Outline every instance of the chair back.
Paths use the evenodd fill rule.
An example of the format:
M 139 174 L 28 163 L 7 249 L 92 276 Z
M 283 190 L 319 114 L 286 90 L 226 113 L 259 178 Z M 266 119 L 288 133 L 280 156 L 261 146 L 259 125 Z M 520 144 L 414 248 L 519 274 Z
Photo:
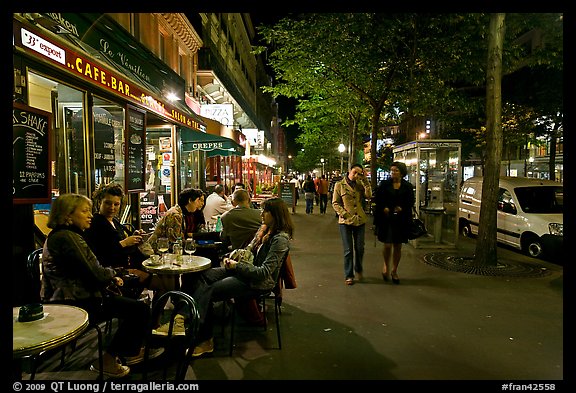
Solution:
M 200 325 L 200 314 L 195 300 L 189 295 L 181 291 L 173 290 L 161 295 L 154 303 L 152 309 L 152 317 L 151 321 L 155 323 L 160 320 L 165 310 L 165 307 L 169 300 L 171 301 L 173 308 L 170 312 L 169 321 L 170 323 L 168 336 L 171 337 L 175 318 L 177 314 L 184 315 L 186 320 L 185 327 L 186 329 L 185 334 L 187 342 L 193 343 L 197 336 Z M 150 331 L 154 328 L 153 326 Z
M 173 339 L 184 340 L 184 345 L 178 343 L 179 353 L 175 355 L 179 358 L 176 370 L 175 380 L 184 380 L 188 366 L 192 358 L 192 353 L 194 348 L 198 342 L 198 333 L 200 325 L 200 315 L 195 300 L 189 295 L 181 291 L 173 290 L 161 295 L 158 299 L 153 302 L 151 321 L 152 325 L 149 330 L 150 334 L 148 341 L 149 345 L 153 340 L 152 331 L 164 313 L 166 304 L 170 301 L 173 306 L 169 316 L 169 327 L 167 339 Z M 185 336 L 181 336 L 173 335 L 173 331 L 175 320 L 177 313 L 185 317 Z M 148 362 L 149 348 L 147 344 L 144 357 L 144 362 Z M 148 368 L 146 365 L 142 374 L 143 380 L 147 379 Z M 167 369 L 165 366 L 164 373 L 164 379 L 166 379 Z
M 32 303 L 36 303 L 41 302 L 41 275 L 40 258 L 42 254 L 42 248 L 38 248 L 30 253 L 27 258 L 26 266 L 27 276 L 29 283 L 30 287 L 30 291 L 27 297 L 27 302 Z

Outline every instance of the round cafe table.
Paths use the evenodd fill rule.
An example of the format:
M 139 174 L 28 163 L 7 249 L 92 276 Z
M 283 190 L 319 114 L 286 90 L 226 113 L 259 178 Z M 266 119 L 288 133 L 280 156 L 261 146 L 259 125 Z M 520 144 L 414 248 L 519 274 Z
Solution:
M 142 264 L 144 270 L 150 273 L 153 273 L 161 275 L 180 275 L 186 273 L 199 272 L 207 269 L 211 267 L 211 260 L 205 257 L 194 255 L 189 256 L 187 255 L 182 255 L 181 261 L 177 262 L 175 261 L 176 255 L 172 254 L 165 254 L 165 263 L 156 264 L 150 259 L 145 260 Z
M 61 304 L 43 304 L 44 317 L 38 320 L 27 322 L 18 322 L 19 307 L 13 307 L 13 358 L 20 358 L 31 355 L 35 355 L 43 351 L 55 348 L 68 343 L 78 337 L 88 327 L 88 313 L 83 309 L 73 306 Z
M 145 260 L 142 264 L 143 269 L 148 272 L 160 275 L 167 275 L 175 277 L 174 287 L 178 290 L 182 287 L 180 280 L 184 280 L 183 274 L 198 273 L 210 268 L 212 264 L 211 260 L 208 258 L 196 255 L 182 255 L 181 261 L 176 261 L 176 254 L 165 254 L 164 263 L 155 263 L 150 259 Z

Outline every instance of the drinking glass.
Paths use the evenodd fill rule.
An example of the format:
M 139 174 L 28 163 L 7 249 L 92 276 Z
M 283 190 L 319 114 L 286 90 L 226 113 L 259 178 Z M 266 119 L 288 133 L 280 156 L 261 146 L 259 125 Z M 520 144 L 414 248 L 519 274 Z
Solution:
M 196 244 L 193 238 L 187 238 L 185 241 L 184 246 L 184 250 L 188 256 L 188 261 L 190 264 L 191 260 L 191 256 L 196 250 Z
M 157 247 L 158 251 L 162 256 L 162 264 L 166 263 L 165 262 L 164 257 L 165 253 L 169 250 L 169 243 L 168 238 L 158 238 Z

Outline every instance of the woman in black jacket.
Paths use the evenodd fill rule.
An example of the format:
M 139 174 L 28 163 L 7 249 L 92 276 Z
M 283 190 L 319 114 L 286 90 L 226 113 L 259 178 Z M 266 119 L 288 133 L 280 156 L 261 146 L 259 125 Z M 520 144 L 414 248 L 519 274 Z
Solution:
M 405 164 L 401 162 L 393 162 L 390 169 L 391 179 L 381 181 L 376 191 L 375 196 L 374 224 L 377 230 L 378 240 L 384 244 L 383 254 L 384 262 L 382 270 L 382 276 L 385 282 L 391 277 L 393 283 L 399 284 L 399 279 L 397 271 L 401 256 L 402 243 L 408 243 L 408 231 L 412 217 L 412 208 L 415 202 L 414 189 L 411 183 L 404 179 L 407 174 L 407 169 Z M 390 270 L 390 263 L 392 260 L 392 267 Z
M 103 375 L 110 377 L 122 377 L 129 373 L 131 365 L 143 361 L 144 350 L 143 346 L 149 323 L 150 309 L 145 303 L 124 296 L 110 295 L 105 289 L 114 283 L 121 286 L 122 282 L 113 268 L 102 266 L 84 239 L 84 231 L 90 227 L 92 219 L 92 203 L 90 199 L 80 194 L 62 194 L 53 202 L 47 226 L 52 229 L 44 245 L 42 263 L 43 267 L 42 302 L 66 303 L 83 308 L 88 312 L 91 321 L 105 320 L 111 318 L 119 318 L 119 325 L 103 357 Z M 159 349 L 150 351 L 154 358 L 163 351 Z M 98 361 L 91 366 L 91 370 L 99 371 Z M 125 365 L 119 359 L 124 357 Z

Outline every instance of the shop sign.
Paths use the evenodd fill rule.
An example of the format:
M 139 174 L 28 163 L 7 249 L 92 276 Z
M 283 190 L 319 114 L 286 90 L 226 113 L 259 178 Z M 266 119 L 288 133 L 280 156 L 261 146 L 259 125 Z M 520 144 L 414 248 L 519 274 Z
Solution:
M 51 195 L 50 178 L 49 144 L 51 129 L 51 114 L 43 111 L 20 104 L 14 102 L 13 107 L 13 194 L 13 203 L 50 203 Z
M 202 150 L 207 151 L 215 149 L 223 149 L 225 145 L 221 142 L 195 142 L 193 143 L 192 144 L 192 150 Z
M 168 104 L 160 102 L 126 77 L 103 66 L 61 45 L 55 43 L 25 27 L 15 28 L 15 45 L 19 44 L 16 40 L 20 39 L 22 46 L 31 50 L 33 54 L 49 60 L 59 67 L 63 67 L 68 71 L 92 84 L 105 89 L 130 101 L 145 107 L 154 112 L 190 128 L 201 129 L 201 124 L 189 115 Z M 19 24 L 15 22 L 15 26 Z
M 234 121 L 233 120 L 233 104 L 207 104 L 201 106 L 201 110 L 200 115 L 219 122 L 220 124 L 228 126 L 232 126 Z
M 181 98 L 184 98 L 184 88 L 185 82 L 183 78 L 167 66 L 148 49 L 144 46 L 112 18 L 102 13 L 44 13 L 40 18 L 48 18 L 59 25 L 70 35 L 76 37 L 73 41 L 80 48 L 90 47 L 111 62 L 133 75 L 136 81 L 143 81 L 160 90 L 167 88 Z

